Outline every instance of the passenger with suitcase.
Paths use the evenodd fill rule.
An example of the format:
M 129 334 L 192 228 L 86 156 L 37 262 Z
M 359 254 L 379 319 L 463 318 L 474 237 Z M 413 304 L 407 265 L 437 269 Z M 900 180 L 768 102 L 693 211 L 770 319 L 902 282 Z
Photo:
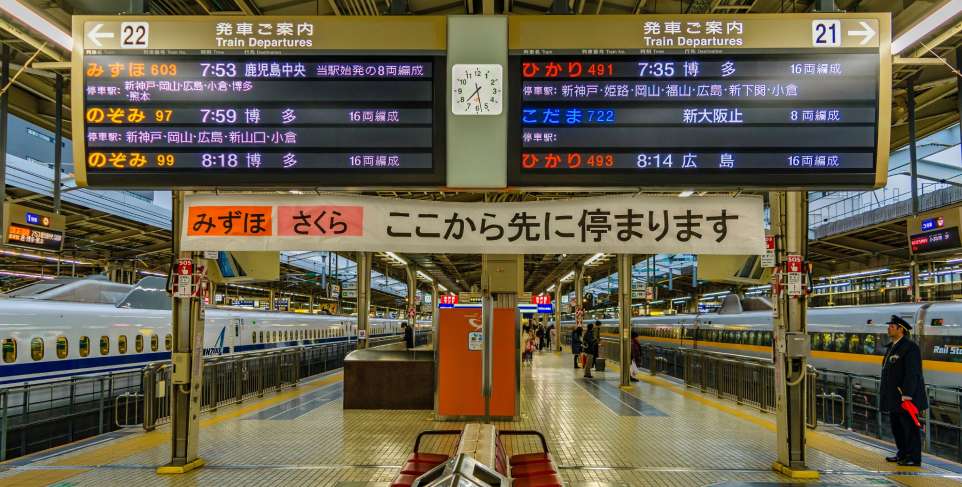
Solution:
M 584 366 L 584 378 L 592 378 L 591 369 L 595 365 L 595 360 L 598 354 L 598 339 L 595 332 L 595 324 L 601 324 L 597 321 L 593 324 L 589 324 L 585 332 L 583 340 L 584 346 L 584 353 L 588 356 Z
M 574 368 L 576 369 L 580 368 L 582 349 L 583 328 L 581 326 L 577 326 L 572 333 L 571 338 L 571 347 L 574 358 Z

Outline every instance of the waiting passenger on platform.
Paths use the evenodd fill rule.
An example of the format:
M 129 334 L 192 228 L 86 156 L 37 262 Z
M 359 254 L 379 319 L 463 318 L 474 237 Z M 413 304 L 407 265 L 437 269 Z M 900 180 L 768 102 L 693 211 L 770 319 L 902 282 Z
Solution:
M 537 346 L 539 352 L 544 348 L 545 338 L 545 329 L 543 325 L 538 325 L 536 333 L 537 339 L 538 339 Z
M 910 324 L 894 314 L 888 323 L 888 334 L 892 341 L 887 346 L 888 350 L 884 356 L 879 389 L 881 409 L 888 412 L 892 431 L 898 449 L 896 455 L 885 458 L 890 462 L 896 462 L 901 466 L 920 466 L 922 453 L 921 438 L 921 425 L 918 419 L 919 413 L 929 407 L 922 370 L 922 361 L 919 346 L 908 337 L 912 328 Z
M 574 358 L 574 368 L 576 369 L 580 368 L 582 349 L 583 328 L 579 325 L 573 330 L 571 337 L 571 347 Z
M 631 355 L 630 376 L 630 380 L 634 382 L 640 381 L 636 377 L 642 365 L 642 353 L 640 341 L 640 336 L 637 332 L 633 331 L 631 333 Z
M 585 332 L 583 340 L 584 344 L 584 351 L 587 355 L 587 359 L 584 366 L 584 378 L 592 378 L 591 369 L 594 365 L 595 360 L 598 354 L 598 340 L 595 334 L 595 324 L 601 325 L 599 320 L 594 324 L 589 324 Z
M 553 322 L 548 325 L 546 337 L 547 341 L 547 346 L 550 352 L 551 343 L 558 338 L 554 335 L 556 335 L 556 329 Z
M 533 364 L 533 353 L 536 347 L 535 342 L 536 342 L 536 338 L 532 329 L 524 334 L 524 347 L 523 351 L 522 364 L 527 363 L 530 365 Z
M 414 343 L 414 339 L 413 326 L 406 323 L 402 325 L 404 329 L 404 339 L 406 348 L 409 349 L 414 348 L 415 344 Z

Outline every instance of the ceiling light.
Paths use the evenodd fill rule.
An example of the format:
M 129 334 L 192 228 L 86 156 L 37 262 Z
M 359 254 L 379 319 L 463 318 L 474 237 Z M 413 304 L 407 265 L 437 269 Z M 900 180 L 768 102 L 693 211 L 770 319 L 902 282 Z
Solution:
M 0 255 L 4 255 L 18 257 L 55 263 L 57 262 L 69 264 L 84 265 L 93 265 L 96 263 L 85 261 L 63 258 L 59 258 L 51 256 L 41 255 L 4 249 L 0 249 Z
M 0 9 L 17 19 L 20 23 L 39 33 L 69 51 L 71 51 L 73 46 L 73 39 L 71 35 L 16 0 L 0 0 Z
M 890 272 L 890 269 L 886 268 L 877 269 L 843 274 L 836 275 L 828 277 L 828 279 L 834 279 L 849 278 L 854 277 L 865 276 Z
M 603 253 L 596 253 L 591 257 L 584 262 L 584 265 L 587 266 L 591 265 L 601 259 L 604 258 L 605 254 Z
M 141 270 L 139 270 L 138 273 L 144 275 L 154 276 L 163 277 L 167 277 L 167 274 L 156 272 Z
M 396 254 L 392 252 L 389 251 L 384 253 L 386 255 L 393 260 L 398 263 L 405 266 L 409 263 L 407 261 Z
M 428 281 L 429 282 L 433 282 L 433 277 L 432 279 L 429 275 L 419 270 L 415 272 L 417 276 Z
M 447 292 L 448 290 L 444 285 L 440 284 L 438 284 L 438 288 L 443 292 Z
M 551 292 L 557 287 L 555 286 L 557 285 L 553 284 L 548 288 L 547 288 L 546 292 L 550 293 Z
M 684 198 L 692 196 L 695 192 L 692 190 L 684 190 L 686 191 L 681 191 L 678 195 L 678 197 Z
M 4 270 L 0 270 L 0 275 L 5 276 L 15 277 L 36 279 L 51 280 L 57 276 L 47 275 L 43 275 L 31 273 L 11 271 Z
M 893 40 L 891 44 L 891 54 L 895 55 L 902 51 L 906 48 L 917 43 L 928 36 L 937 29 L 951 20 L 962 11 L 962 0 L 949 0 L 933 11 L 924 18 L 906 30 Z
M 572 279 L 575 275 L 575 271 L 570 271 L 570 272 L 560 279 L 560 281 L 566 281 Z

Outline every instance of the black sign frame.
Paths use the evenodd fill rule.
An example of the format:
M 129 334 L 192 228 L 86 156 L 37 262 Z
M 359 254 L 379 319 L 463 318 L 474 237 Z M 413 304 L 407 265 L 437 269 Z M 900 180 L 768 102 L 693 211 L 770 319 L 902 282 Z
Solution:
M 955 250 L 962 247 L 962 239 L 960 239 L 959 226 L 953 226 L 936 230 L 910 235 L 909 240 L 909 246 L 910 252 L 914 255 L 930 254 L 939 252 Z M 925 249 L 917 248 L 913 245 L 913 241 L 918 238 L 931 236 L 938 234 L 944 234 L 948 239 L 938 241 L 937 245 Z M 930 246 L 930 241 L 925 244 Z

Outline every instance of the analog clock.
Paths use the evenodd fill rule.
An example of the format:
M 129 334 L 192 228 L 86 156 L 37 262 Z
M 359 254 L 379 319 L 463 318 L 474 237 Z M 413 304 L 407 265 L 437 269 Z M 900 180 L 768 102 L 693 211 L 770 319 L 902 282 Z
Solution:
M 451 98 L 452 113 L 456 115 L 498 115 L 502 113 L 503 88 L 502 75 L 503 70 L 501 64 L 454 64 L 452 68 L 451 85 L 452 89 Z

